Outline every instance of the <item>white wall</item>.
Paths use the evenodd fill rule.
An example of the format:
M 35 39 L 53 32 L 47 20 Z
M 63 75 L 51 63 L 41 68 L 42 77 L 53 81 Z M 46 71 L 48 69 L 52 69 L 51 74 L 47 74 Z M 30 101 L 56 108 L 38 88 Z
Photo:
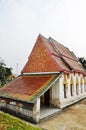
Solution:
M 67 83 L 66 92 L 67 98 L 64 98 L 64 83 L 63 85 L 64 77 L 64 73 L 63 73 L 59 80 L 58 90 L 59 92 L 58 96 L 59 94 L 59 99 L 61 106 L 62 107 L 66 105 L 70 104 L 75 100 L 76 101 L 80 99 L 80 98 L 84 98 L 86 95 L 85 89 L 85 85 L 84 81 L 86 80 L 84 80 L 85 76 L 84 78 L 83 74 L 74 73 L 76 74 L 72 73 L 70 73 L 68 77 L 66 73 L 66 77 Z M 73 96 L 71 96 L 70 85 L 71 75 L 73 79 L 73 81 L 72 90 Z M 78 82 L 79 84 L 78 85 L 79 93 L 77 96 L 76 91 L 76 78 L 78 78 Z M 81 78 L 82 80 L 82 85 L 81 82 Z

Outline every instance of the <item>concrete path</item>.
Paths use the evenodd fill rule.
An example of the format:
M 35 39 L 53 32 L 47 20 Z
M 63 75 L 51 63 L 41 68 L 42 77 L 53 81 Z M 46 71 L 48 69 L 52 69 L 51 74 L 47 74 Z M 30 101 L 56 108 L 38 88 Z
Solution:
M 41 122 L 37 124 L 37 126 L 45 129 L 46 130 L 86 130 L 86 99 L 83 100 L 71 106 L 64 109 L 58 114 L 55 113 L 55 115 L 47 119 L 42 120 Z M 53 110 L 57 111 L 59 111 L 55 109 L 51 109 L 45 112 L 43 112 L 44 115 L 49 114 L 53 112 Z

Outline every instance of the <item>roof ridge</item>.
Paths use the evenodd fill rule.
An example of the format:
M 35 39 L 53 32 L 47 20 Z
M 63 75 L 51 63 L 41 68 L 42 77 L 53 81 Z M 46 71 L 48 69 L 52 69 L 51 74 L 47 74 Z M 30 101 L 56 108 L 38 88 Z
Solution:
M 53 47 L 60 56 L 61 56 L 61 53 L 60 52 L 55 45 L 52 38 L 50 37 L 49 36 L 49 40 Z
M 41 34 L 38 35 L 43 39 L 49 40 Z
M 53 39 L 53 38 L 49 37 L 50 42 L 52 43 L 53 42 L 53 44 L 52 45 L 54 45 L 54 48 L 56 49 L 57 52 L 59 52 L 59 55 L 63 61 L 70 69 L 73 70 L 73 67 L 69 65 L 69 63 L 68 62 L 66 62 L 66 60 L 64 59 L 64 57 L 68 58 L 69 59 L 73 61 L 77 62 L 78 65 L 81 66 L 82 69 L 83 69 L 83 67 L 77 58 L 76 55 L 73 52 L 70 51 L 70 49 L 67 47 Z M 58 46 L 56 46 L 55 42 L 59 44 L 69 51 L 69 53 L 71 54 L 71 56 L 67 56 L 65 54 L 63 54 L 58 50 L 58 48 L 57 48 Z M 72 56 L 72 57 L 71 57 Z
M 63 58 L 61 53 L 55 45 L 55 43 L 54 43 L 52 38 L 50 36 L 49 40 L 52 45 L 56 51 L 59 55 L 63 62 L 68 66 L 71 71 L 72 69 L 72 67 L 66 62 L 64 58 Z M 57 42 L 57 41 L 56 40 L 56 42 Z M 65 47 L 65 46 L 64 45 L 64 47 Z
M 51 37 L 48 38 L 51 39 L 59 44 L 67 49 L 69 48 L 65 46 L 61 43 L 57 41 Z
M 58 51 L 60 56 L 63 56 L 68 58 L 74 61 L 78 62 L 78 60 L 75 60 L 71 58 L 68 56 L 61 54 L 60 52 L 55 45 L 56 44 L 52 44 L 53 41 L 52 40 L 56 41 L 57 43 L 57 41 L 53 39 L 50 37 L 49 38 L 49 39 L 53 47 Z M 73 56 L 77 59 L 74 54 L 72 54 L 74 52 L 72 52 L 66 47 L 60 43 L 58 41 L 58 43 L 65 47 L 65 48 L 69 50 L 72 55 Z

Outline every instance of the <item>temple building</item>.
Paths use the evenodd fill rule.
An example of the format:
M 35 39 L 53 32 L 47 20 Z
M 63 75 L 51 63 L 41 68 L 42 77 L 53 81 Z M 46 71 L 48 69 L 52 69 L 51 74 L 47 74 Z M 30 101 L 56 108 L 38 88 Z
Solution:
M 3 110 L 17 114 L 24 117 L 31 121 L 35 123 L 37 123 L 40 121 L 41 117 L 42 108 L 51 108 L 62 109 L 84 98 L 86 98 L 86 71 L 82 66 L 78 59 L 73 52 L 72 52 L 66 47 L 52 38 L 50 36 L 49 40 L 41 35 L 39 35 L 34 46 L 30 55 L 28 58 L 27 62 L 22 70 L 20 75 L 11 82 L 2 88 L 0 90 L 0 109 Z

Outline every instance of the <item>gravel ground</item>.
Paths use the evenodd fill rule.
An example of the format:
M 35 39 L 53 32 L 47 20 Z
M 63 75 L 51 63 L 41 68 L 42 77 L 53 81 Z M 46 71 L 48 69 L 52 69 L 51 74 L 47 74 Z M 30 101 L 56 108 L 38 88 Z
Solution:
M 83 100 L 77 103 L 76 104 L 66 108 L 60 113 L 55 115 L 56 116 L 51 117 L 48 119 L 46 119 L 40 122 L 37 126 L 38 126 L 45 129 L 46 130 L 86 130 L 86 99 Z

